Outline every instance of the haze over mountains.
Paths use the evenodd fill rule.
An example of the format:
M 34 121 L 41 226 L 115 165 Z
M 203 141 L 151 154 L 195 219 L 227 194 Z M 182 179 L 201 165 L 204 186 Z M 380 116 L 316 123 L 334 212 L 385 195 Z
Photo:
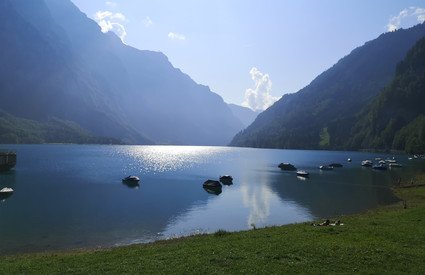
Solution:
M 248 126 L 253 122 L 260 112 L 256 112 L 252 110 L 249 108 L 233 104 L 228 104 L 228 105 L 232 112 L 243 124 L 246 128 Z
M 419 74 L 423 79 L 423 70 L 418 69 L 408 77 L 404 77 L 402 82 L 397 79 L 406 74 L 402 69 L 404 64 L 412 64 L 412 57 L 408 58 L 399 68 L 392 87 L 387 88 L 393 92 L 386 92 L 364 111 L 363 116 L 372 117 L 374 121 L 372 122 L 358 114 L 375 99 L 394 77 L 397 65 L 418 40 L 425 36 L 425 25 L 421 24 L 409 29 L 386 33 L 358 48 L 342 59 L 332 67 L 320 75 L 307 86 L 296 93 L 285 95 L 271 107 L 259 115 L 255 121 L 246 129 L 235 136 L 230 145 L 253 147 L 277 148 L 324 149 L 389 149 L 394 148 L 405 150 L 404 146 L 392 146 L 395 130 L 403 127 L 418 115 L 424 113 L 425 105 L 423 98 L 425 91 L 422 86 L 418 84 Z M 389 126 L 393 136 L 384 138 L 385 141 L 375 139 L 386 129 L 387 122 L 394 126 Z M 421 64 L 425 63 L 423 56 L 416 53 L 415 60 Z M 405 98 L 404 103 L 395 104 L 398 98 Z M 400 92 L 404 90 L 404 95 L 388 96 Z M 418 138 L 425 144 L 425 134 Z M 364 129 L 363 135 L 359 135 L 358 129 Z M 415 109 L 411 112 L 406 112 L 410 107 Z M 394 99 L 384 101 L 384 97 Z M 408 68 L 420 68 L 412 65 Z M 368 116 L 368 110 L 374 114 Z
M 43 123 L 53 118 L 58 121 L 72 122 L 92 136 L 109 137 L 128 143 L 147 144 L 170 144 L 223 145 L 228 143 L 234 135 L 244 127 L 240 120 L 236 118 L 221 97 L 211 91 L 208 87 L 197 84 L 187 75 L 172 66 L 165 55 L 159 52 L 143 51 L 124 45 L 118 37 L 112 33 L 103 34 L 97 24 L 88 18 L 69 0 L 3 0 L 0 4 L 0 107 L 8 115 L 3 118 L 27 119 L 26 124 L 31 121 Z M 17 142 L 22 142 L 22 136 L 29 134 L 15 131 L 7 139 Z M 8 132 L 0 125 L 0 137 Z

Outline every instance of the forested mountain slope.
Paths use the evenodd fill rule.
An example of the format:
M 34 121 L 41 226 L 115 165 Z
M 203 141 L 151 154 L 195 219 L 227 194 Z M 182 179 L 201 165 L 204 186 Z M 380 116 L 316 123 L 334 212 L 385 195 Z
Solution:
M 382 89 L 389 83 L 394 76 L 396 66 L 405 56 L 418 40 L 425 36 L 425 25 L 421 24 L 409 29 L 386 33 L 358 48 L 353 51 L 315 79 L 307 86 L 296 93 L 285 95 L 271 107 L 259 115 L 255 121 L 246 129 L 235 136 L 230 145 L 235 146 L 260 147 L 273 148 L 334 149 L 344 149 L 351 134 L 351 130 L 357 121 L 356 115 L 379 94 Z

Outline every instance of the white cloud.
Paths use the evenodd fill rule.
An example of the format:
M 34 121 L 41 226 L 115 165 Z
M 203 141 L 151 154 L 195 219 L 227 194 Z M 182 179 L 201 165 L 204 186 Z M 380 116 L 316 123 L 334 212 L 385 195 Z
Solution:
M 387 25 L 387 31 L 391 32 L 396 30 L 400 28 L 401 27 L 409 27 L 418 23 L 423 23 L 425 20 L 425 10 L 424 8 L 414 7 L 410 7 L 404 9 L 396 16 L 391 17 Z
M 101 31 L 105 33 L 111 31 L 115 33 L 124 43 L 124 40 L 127 34 L 125 27 L 122 23 L 126 21 L 126 17 L 121 13 L 114 13 L 110 11 L 98 11 L 95 15 L 95 19 L 98 24 L 101 28 Z
M 153 22 L 149 16 L 146 16 L 142 21 L 142 22 L 144 25 L 144 26 L 148 28 L 149 27 L 153 25 Z
M 178 40 L 182 41 L 186 40 L 186 37 L 182 34 L 171 32 L 169 32 L 168 37 L 169 39 L 174 40 Z
M 244 102 L 243 101 L 242 106 L 250 108 L 255 111 L 263 111 L 269 107 L 275 102 L 279 99 L 279 97 L 275 97 L 270 94 L 272 87 L 272 82 L 268 74 L 264 74 L 257 69 L 256 67 L 252 67 L 249 73 L 250 73 L 251 77 L 255 84 L 254 88 L 250 88 L 246 90 Z

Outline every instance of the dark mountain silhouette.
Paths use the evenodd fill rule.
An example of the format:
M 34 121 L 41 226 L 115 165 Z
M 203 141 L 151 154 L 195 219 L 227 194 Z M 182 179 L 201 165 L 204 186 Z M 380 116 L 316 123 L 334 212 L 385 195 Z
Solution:
M 351 139 L 348 140 L 347 148 L 368 148 L 383 149 L 387 150 L 391 149 L 402 150 L 413 153 L 420 152 L 425 152 L 425 38 L 422 38 L 408 53 L 403 61 L 398 64 L 395 76 L 391 83 L 376 97 L 370 105 L 366 107 L 358 117 L 358 122 L 351 132 Z
M 165 55 L 159 52 L 141 51 L 123 44 L 114 33 L 103 34 L 97 24 L 82 13 L 68 0 L 59 1 L 53 0 L 3 0 L 0 5 L 0 107 L 13 116 L 40 121 L 45 121 L 52 117 L 76 123 L 94 135 L 113 137 L 128 143 L 148 144 L 152 143 L 171 144 L 219 145 L 228 143 L 234 134 L 244 127 L 231 112 L 220 96 L 210 91 L 208 87 L 196 84 L 191 78 L 172 66 Z
M 123 143 L 119 139 L 101 137 L 95 136 L 75 123 L 74 122 L 66 121 L 52 117 L 42 122 L 26 119 L 14 117 L 0 109 L 0 143 L 5 144 L 28 144 L 51 143 L 67 143 L 90 144 L 119 144 Z
M 234 116 L 238 118 L 243 124 L 246 127 L 250 125 L 255 119 L 258 116 L 259 112 L 256 112 L 252 110 L 249 108 L 241 106 L 234 104 L 228 104 L 228 105 L 232 112 Z
M 315 79 L 307 86 L 296 93 L 285 95 L 271 107 L 259 115 L 255 121 L 246 129 L 234 137 L 230 145 L 237 146 L 278 148 L 339 149 L 345 148 L 347 141 L 350 137 L 351 131 L 357 120 L 356 115 L 366 105 L 389 83 L 394 75 L 396 66 L 405 56 L 408 50 L 421 38 L 425 35 L 425 25 L 421 24 L 406 30 L 401 29 L 394 32 L 386 33 L 358 48 L 353 51 Z

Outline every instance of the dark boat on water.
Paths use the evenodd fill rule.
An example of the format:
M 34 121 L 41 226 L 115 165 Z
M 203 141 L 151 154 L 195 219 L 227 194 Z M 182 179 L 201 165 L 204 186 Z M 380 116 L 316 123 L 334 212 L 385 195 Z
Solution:
M 5 171 L 7 171 L 15 167 L 17 161 L 17 157 L 16 152 L 0 152 L 0 172 Z
M 206 186 L 203 187 L 206 192 L 210 194 L 217 195 L 217 196 L 221 194 L 222 192 L 222 188 L 220 187 L 204 187 Z
M 277 166 L 282 170 L 287 171 L 295 171 L 298 169 L 295 166 L 289 163 L 281 163 Z
M 222 186 L 220 182 L 216 180 L 211 180 L 209 179 L 203 183 L 203 187 L 205 191 L 211 194 L 218 195 L 222 193 Z
M 122 179 L 123 184 L 124 184 L 130 187 L 138 187 L 139 185 L 139 181 L 140 181 L 139 177 L 135 176 L 127 176 L 127 177 Z
M 225 176 L 220 176 L 219 179 L 222 184 L 227 185 L 232 185 L 233 183 L 233 177 L 229 175 L 223 175 Z
M 211 179 L 208 180 L 203 183 L 203 187 L 216 188 L 221 188 L 222 186 L 220 182 L 216 180 L 209 180 Z

